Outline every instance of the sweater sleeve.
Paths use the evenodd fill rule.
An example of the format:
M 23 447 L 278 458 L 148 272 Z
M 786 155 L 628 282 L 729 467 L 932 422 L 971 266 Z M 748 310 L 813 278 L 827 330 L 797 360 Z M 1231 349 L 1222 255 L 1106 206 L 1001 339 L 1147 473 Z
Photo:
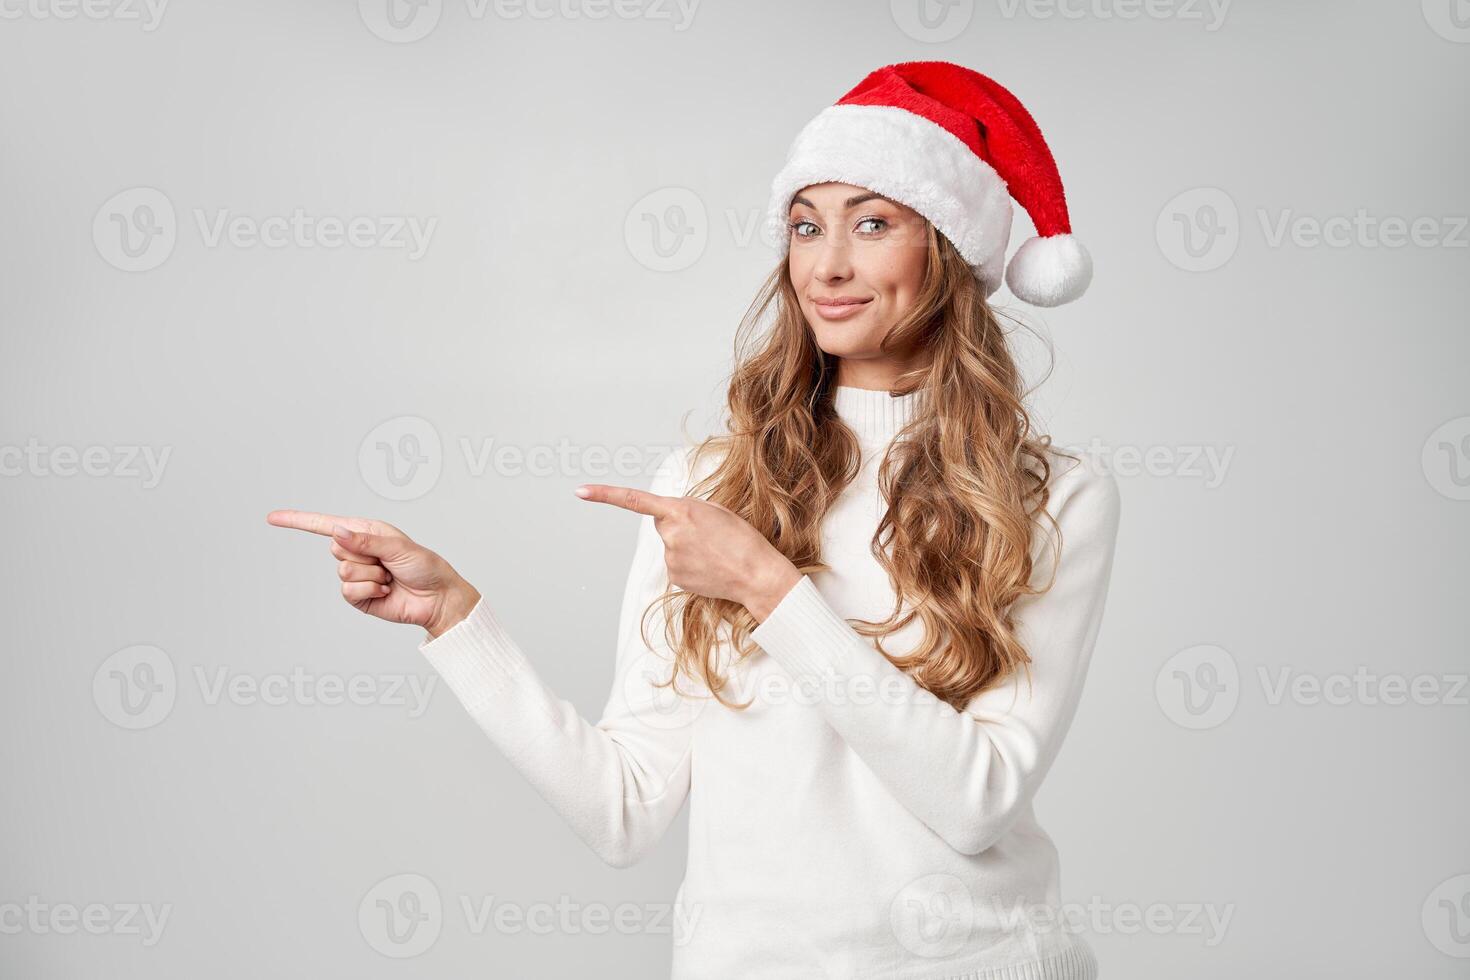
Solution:
M 1054 482 L 1048 506 L 1063 532 L 1060 565 L 1053 587 L 1038 596 L 1023 596 L 1012 607 L 1019 638 L 1032 659 L 1030 685 L 1022 668 L 1003 683 L 976 694 L 961 712 L 918 685 L 878 651 L 872 639 L 857 633 L 826 601 L 810 577 L 804 575 L 750 636 L 797 681 L 814 682 L 815 702 L 833 728 L 909 811 L 960 853 L 977 854 L 997 843 L 1029 804 L 1056 755 L 1077 708 L 1105 604 L 1120 513 L 1120 498 L 1115 476 L 1093 464 L 1066 462 L 1073 467 Z M 1034 563 L 1033 582 L 1044 583 L 1050 574 L 1056 544 L 1034 537 L 1044 545 Z
M 662 541 L 650 516 L 641 516 L 620 612 L 613 684 L 598 722 L 585 721 L 573 704 L 557 696 L 536 673 L 528 659 L 482 598 L 464 620 L 418 647 L 485 734 L 586 844 L 608 864 L 619 868 L 635 864 L 657 843 L 687 798 L 690 781 L 691 728 L 700 703 L 653 685 L 672 675 L 672 656 L 662 637 L 662 616 L 657 608 L 649 616 L 649 646 L 639 636 L 639 619 L 644 609 L 668 584 Z M 664 456 L 649 489 L 667 495 L 681 494 L 684 451 L 678 449 Z

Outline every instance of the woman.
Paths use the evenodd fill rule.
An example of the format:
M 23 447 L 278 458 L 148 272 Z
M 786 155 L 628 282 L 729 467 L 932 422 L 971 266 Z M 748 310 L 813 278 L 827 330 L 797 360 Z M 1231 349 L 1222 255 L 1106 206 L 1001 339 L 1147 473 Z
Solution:
M 1028 208 L 1040 236 L 1026 243 L 1005 272 L 1014 293 L 1042 306 L 1071 300 L 1087 286 L 1091 261 L 1070 235 L 1059 179 L 1038 129 L 1009 92 L 967 68 L 929 61 L 880 68 L 803 129 L 772 189 L 771 218 L 785 229 L 782 257 L 745 327 L 775 303 L 774 327 L 738 362 L 729 387 L 729 433 L 664 457 L 649 491 L 600 485 L 577 488 L 580 496 L 644 514 L 623 599 L 614 687 L 595 726 L 546 686 L 485 601 L 446 561 L 383 522 L 292 511 L 272 512 L 270 523 L 332 535 L 345 599 L 370 615 L 427 629 L 420 649 L 496 745 L 599 856 L 619 868 L 641 859 L 690 800 L 689 857 L 675 909 L 674 977 L 1092 978 L 1097 966 L 1087 942 L 1055 918 L 1061 903 L 1056 847 L 1035 820 L 1031 802 L 1071 723 L 1101 620 L 1120 511 L 1115 479 L 1032 433 L 1021 380 L 988 297 L 999 285 L 1014 198 Z

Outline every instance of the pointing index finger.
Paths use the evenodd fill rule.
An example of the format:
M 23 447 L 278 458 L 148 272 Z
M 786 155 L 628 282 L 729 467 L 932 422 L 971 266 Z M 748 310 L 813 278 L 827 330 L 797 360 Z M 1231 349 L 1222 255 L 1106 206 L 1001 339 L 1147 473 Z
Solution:
M 274 526 L 303 530 L 330 537 L 335 523 L 354 531 L 371 531 L 371 521 L 355 517 L 340 516 L 323 513 L 285 509 L 271 511 L 267 516 L 267 522 Z
M 584 484 L 576 490 L 577 494 L 584 499 L 609 504 L 638 513 L 659 518 L 670 515 L 675 498 L 660 495 L 647 491 L 628 487 L 598 484 Z

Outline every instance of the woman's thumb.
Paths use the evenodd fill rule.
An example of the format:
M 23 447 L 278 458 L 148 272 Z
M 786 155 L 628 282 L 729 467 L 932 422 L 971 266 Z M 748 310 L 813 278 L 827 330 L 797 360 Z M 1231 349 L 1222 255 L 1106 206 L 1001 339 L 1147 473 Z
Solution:
M 363 531 L 354 531 L 341 525 L 334 525 L 332 530 L 334 539 L 344 548 L 355 553 L 381 559 L 392 558 L 400 549 L 401 543 L 382 535 L 378 535 Z

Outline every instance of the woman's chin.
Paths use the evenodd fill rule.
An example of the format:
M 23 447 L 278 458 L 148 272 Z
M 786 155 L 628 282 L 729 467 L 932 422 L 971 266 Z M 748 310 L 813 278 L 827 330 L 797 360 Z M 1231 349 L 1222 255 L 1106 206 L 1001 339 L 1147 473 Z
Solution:
M 817 345 L 828 357 L 858 359 L 875 356 L 879 353 L 877 340 L 870 344 L 866 343 L 864 338 L 846 336 L 836 337 L 819 332 L 813 337 Z

